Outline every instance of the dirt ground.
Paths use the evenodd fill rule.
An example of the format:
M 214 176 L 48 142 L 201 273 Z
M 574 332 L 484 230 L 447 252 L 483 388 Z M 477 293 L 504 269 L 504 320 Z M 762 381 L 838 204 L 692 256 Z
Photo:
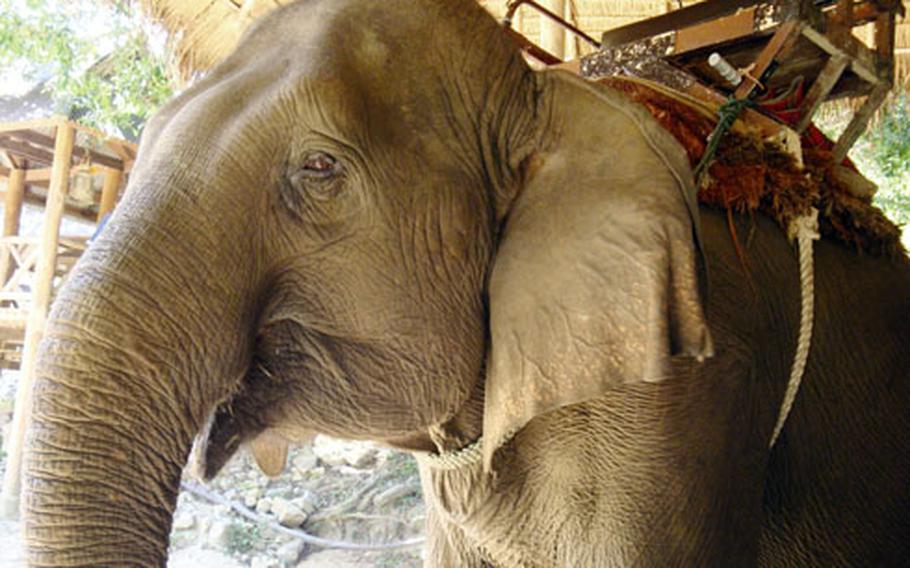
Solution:
M 415 568 L 422 565 L 420 545 L 404 549 L 365 552 L 323 549 L 304 544 L 301 540 L 275 530 L 277 524 L 323 538 L 350 543 L 381 545 L 421 538 L 425 514 L 415 464 L 410 455 L 364 444 L 319 437 L 313 445 L 292 450 L 285 473 L 276 478 L 269 478 L 259 472 L 246 452 L 239 453 L 211 483 L 204 485 L 187 477 L 187 483 L 219 497 L 221 504 L 186 490 L 181 493 L 170 538 L 170 558 L 168 566 L 172 568 L 327 568 L 394 567 Z M 18 568 L 24 565 L 18 523 L 0 520 L 0 568 Z M 259 517 L 255 522 L 239 515 L 232 505 Z M 0 453 L 0 471 L 4 464 Z

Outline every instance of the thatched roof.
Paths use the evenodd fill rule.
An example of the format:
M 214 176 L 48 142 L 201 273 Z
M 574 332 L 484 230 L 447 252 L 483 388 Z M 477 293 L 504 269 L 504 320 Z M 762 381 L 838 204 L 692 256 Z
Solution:
M 222 59 L 230 52 L 245 29 L 256 19 L 279 6 L 290 3 L 294 0 L 139 0 L 141 5 L 158 20 L 173 34 L 181 69 L 188 73 L 207 69 Z M 567 0 L 569 19 L 596 39 L 606 30 L 648 17 L 665 13 L 680 6 L 694 4 L 696 0 Z M 906 82 L 910 68 L 910 21 L 900 21 L 897 30 L 897 72 L 901 83 Z M 524 7 L 520 11 L 513 25 L 527 36 L 536 40 L 540 30 L 540 17 L 535 11 Z M 506 0 L 477 0 L 498 18 L 505 12 Z M 572 41 L 568 53 L 576 46 L 583 54 L 590 48 Z M 910 0 L 904 0 L 905 6 L 910 7 Z

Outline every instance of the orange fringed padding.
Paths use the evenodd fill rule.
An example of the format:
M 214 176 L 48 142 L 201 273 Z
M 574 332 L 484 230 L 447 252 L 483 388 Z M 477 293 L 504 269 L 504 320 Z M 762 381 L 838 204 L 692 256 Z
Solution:
M 699 193 L 699 201 L 703 204 L 738 213 L 760 212 L 773 219 L 785 230 L 793 219 L 805 214 L 813 206 L 819 210 L 819 222 L 822 235 L 842 242 L 853 248 L 875 255 L 896 256 L 905 253 L 900 240 L 901 230 L 867 199 L 856 197 L 829 173 L 834 163 L 830 152 L 816 148 L 805 148 L 803 158 L 805 167 L 801 168 L 793 157 L 776 144 L 765 141 L 756 135 L 752 136 L 730 131 L 725 134 Z M 699 161 L 717 121 L 680 99 L 669 96 L 640 81 L 611 77 L 599 80 L 604 84 L 623 93 L 642 105 L 683 145 L 694 168 Z

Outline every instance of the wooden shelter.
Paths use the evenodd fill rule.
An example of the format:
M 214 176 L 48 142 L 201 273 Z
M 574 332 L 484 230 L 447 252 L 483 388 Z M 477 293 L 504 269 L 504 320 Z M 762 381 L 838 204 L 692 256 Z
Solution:
M 175 46 L 181 67 L 187 75 L 206 70 L 224 58 L 233 48 L 241 35 L 252 22 L 279 6 L 289 3 L 293 0 L 140 0 L 146 11 L 162 22 L 175 38 Z M 704 2 L 700 0 L 538 0 L 541 4 L 559 14 L 590 36 L 599 39 L 605 31 Z M 523 8 L 517 12 L 514 23 L 516 29 L 562 59 L 573 59 L 579 55 L 591 53 L 595 49 L 582 40 L 553 26 L 536 10 Z M 895 29 L 895 74 L 899 84 L 906 84 L 910 72 L 910 22 L 900 19 Z M 497 18 L 504 18 L 507 8 L 507 0 L 477 0 Z M 855 32 L 871 44 L 873 31 L 867 26 Z M 903 0 L 904 4 L 910 7 L 910 0 Z
M 136 146 L 126 141 L 110 138 L 101 133 L 59 117 L 42 120 L 0 124 L 0 179 L 6 178 L 4 221 L 0 245 L 0 367 L 17 368 L 21 358 L 21 333 L 25 330 L 29 311 L 46 311 L 46 300 L 36 301 L 35 294 L 48 278 L 60 280 L 85 248 L 85 238 L 70 238 L 59 234 L 60 221 L 64 215 L 87 221 L 99 221 L 114 207 L 125 178 L 135 158 Z M 41 237 L 20 236 L 20 220 L 25 202 L 44 206 L 45 214 Z M 21 289 L 32 287 L 31 293 Z
M 110 138 L 101 133 L 59 117 L 42 120 L 0 124 L 0 177 L 6 181 L 3 233 L 0 241 L 0 368 L 21 368 L 12 429 L 7 448 L 8 456 L 2 494 L 4 512 L 9 514 L 16 508 L 24 428 L 27 418 L 38 345 L 41 339 L 50 305 L 56 291 L 87 245 L 85 238 L 73 238 L 60 235 L 61 220 L 66 215 L 98 222 L 113 209 L 136 155 L 136 145 L 126 141 Z M 39 237 L 20 236 L 20 221 L 24 203 L 37 203 L 45 209 Z

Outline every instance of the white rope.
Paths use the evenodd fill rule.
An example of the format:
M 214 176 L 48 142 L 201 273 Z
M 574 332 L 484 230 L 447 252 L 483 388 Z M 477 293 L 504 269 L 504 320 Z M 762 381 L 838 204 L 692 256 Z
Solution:
M 439 470 L 454 470 L 473 465 L 481 461 L 482 455 L 482 437 L 470 445 L 455 452 L 436 454 L 425 452 L 413 452 L 416 458 L 431 468 Z
M 796 238 L 799 252 L 801 292 L 801 316 L 797 347 L 787 389 L 782 403 L 780 414 L 768 447 L 774 446 L 791 411 L 804 374 L 811 344 L 814 315 L 813 241 L 820 239 L 818 224 L 818 211 L 813 208 L 808 214 L 793 221 L 789 228 L 790 239 Z

